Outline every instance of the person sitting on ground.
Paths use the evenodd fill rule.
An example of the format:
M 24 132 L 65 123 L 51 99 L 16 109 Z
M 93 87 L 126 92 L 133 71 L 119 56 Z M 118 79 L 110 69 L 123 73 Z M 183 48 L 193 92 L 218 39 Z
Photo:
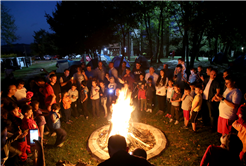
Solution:
M 61 124 L 60 120 L 61 116 L 59 112 L 60 108 L 61 107 L 57 104 L 53 104 L 51 108 L 51 112 L 49 114 L 48 123 L 51 130 L 52 130 L 56 133 L 57 137 L 56 139 L 55 146 L 60 147 L 62 147 L 64 142 L 66 139 L 67 134 L 65 130 L 61 128 Z
M 141 158 L 131 155 L 127 152 L 127 146 L 126 141 L 124 137 L 119 135 L 114 135 L 110 137 L 108 141 L 108 151 L 110 156 L 111 157 L 98 165 L 99 166 L 127 166 L 151 166 L 151 164 L 145 159 Z
M 234 134 L 226 134 L 222 136 L 220 140 L 221 141 L 221 145 L 220 146 L 210 145 L 209 146 L 204 154 L 200 164 L 200 166 L 220 166 L 218 165 L 225 166 L 238 166 L 240 165 L 239 154 L 242 149 L 242 143 L 238 136 Z

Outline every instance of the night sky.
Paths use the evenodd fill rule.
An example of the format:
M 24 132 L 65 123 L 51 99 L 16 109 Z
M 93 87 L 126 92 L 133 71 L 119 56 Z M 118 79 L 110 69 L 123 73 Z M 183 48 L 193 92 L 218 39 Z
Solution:
M 15 42 L 20 44 L 24 43 L 25 44 L 29 44 L 33 42 L 34 41 L 33 34 L 34 36 L 34 31 L 39 31 L 41 28 L 49 32 L 53 32 L 49 29 L 49 25 L 46 21 L 46 20 L 45 16 L 44 18 L 45 12 L 51 15 L 53 10 L 54 12 L 55 10 L 57 1 L 2 1 L 1 3 L 5 5 L 9 10 L 10 8 L 10 14 L 14 17 L 15 21 L 15 23 L 18 29 L 16 33 L 21 38 Z

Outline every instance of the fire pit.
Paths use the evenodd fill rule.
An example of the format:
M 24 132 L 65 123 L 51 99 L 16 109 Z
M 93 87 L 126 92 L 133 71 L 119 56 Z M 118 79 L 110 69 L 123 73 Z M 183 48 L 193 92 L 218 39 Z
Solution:
M 129 148 L 129 152 L 131 152 L 138 148 L 144 149 L 147 153 L 147 159 L 153 158 L 153 157 L 158 155 L 165 149 L 166 145 L 166 139 L 163 133 L 158 129 L 150 125 L 142 123 L 132 122 L 131 119 L 131 114 L 134 109 L 131 103 L 131 98 L 129 93 L 125 88 L 119 92 L 118 100 L 117 98 L 116 104 L 112 104 L 112 117 L 110 121 L 110 125 L 106 125 L 94 131 L 89 138 L 88 143 L 88 147 L 91 153 L 100 160 L 105 160 L 109 158 L 108 150 L 107 147 L 108 139 L 110 136 L 118 134 L 125 137 Z
M 150 125 L 142 123 L 133 122 L 134 128 L 139 131 L 135 131 L 134 133 L 141 132 L 139 136 L 132 136 L 136 138 L 130 138 L 131 141 L 128 143 L 129 147 L 129 153 L 137 148 L 141 148 L 146 150 L 147 154 L 147 159 L 153 158 L 154 157 L 158 155 L 165 149 L 166 145 L 167 142 L 164 134 L 158 129 Z M 109 157 L 107 146 L 103 145 L 104 141 L 104 139 L 106 136 L 110 128 L 110 125 L 106 125 L 94 131 L 89 138 L 88 143 L 88 147 L 90 151 L 94 156 L 100 160 L 107 160 Z

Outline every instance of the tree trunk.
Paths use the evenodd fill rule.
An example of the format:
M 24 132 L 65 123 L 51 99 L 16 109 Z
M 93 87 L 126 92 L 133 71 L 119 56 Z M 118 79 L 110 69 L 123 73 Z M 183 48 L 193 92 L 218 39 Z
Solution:
M 168 59 L 169 53 L 169 34 L 170 36 L 169 31 L 169 26 L 168 28 L 167 26 L 165 35 L 166 37 L 166 56 Z
M 214 43 L 215 46 L 214 51 L 214 55 L 216 55 L 218 51 L 218 34 L 215 39 L 215 45 Z M 212 56 L 213 58 L 213 55 Z
M 130 33 L 128 29 L 128 44 L 127 53 L 128 59 L 130 62 Z
M 161 38 L 160 51 L 159 56 L 158 63 L 161 63 L 161 60 L 159 59 L 163 58 L 163 36 L 164 22 L 164 18 L 162 14 L 161 20 L 161 24 L 162 22 L 161 27 Z M 163 1 L 162 2 L 163 4 Z
M 160 33 L 160 29 L 162 24 L 163 19 L 162 21 L 162 13 L 163 9 L 161 6 L 161 10 L 159 18 L 159 25 L 157 35 L 157 48 L 156 55 L 156 59 L 158 59 L 158 63 L 162 62 L 160 61 L 159 48 L 159 42 L 160 38 L 159 40 Z
M 145 15 L 144 13 L 144 19 L 146 27 L 147 36 L 149 41 L 149 54 L 151 58 L 151 63 L 153 63 L 153 58 L 152 43 L 151 37 L 150 26 L 150 18 L 147 12 Z

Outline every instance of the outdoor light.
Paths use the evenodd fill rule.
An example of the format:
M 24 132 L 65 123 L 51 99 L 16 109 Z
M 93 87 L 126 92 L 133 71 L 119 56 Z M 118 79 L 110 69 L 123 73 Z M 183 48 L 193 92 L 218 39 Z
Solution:
M 243 52 L 244 47 L 240 48 L 242 49 Z
M 126 53 L 126 46 L 124 49 Z
M 107 51 L 106 47 L 104 50 Z

